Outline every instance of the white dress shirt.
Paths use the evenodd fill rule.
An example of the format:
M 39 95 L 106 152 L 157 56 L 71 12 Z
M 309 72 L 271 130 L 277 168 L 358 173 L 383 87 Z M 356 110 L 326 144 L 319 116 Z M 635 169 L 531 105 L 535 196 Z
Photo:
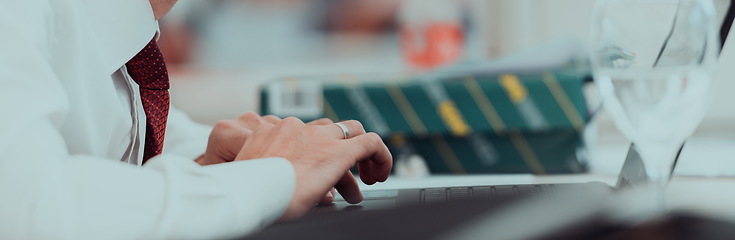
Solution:
M 202 167 L 192 161 L 205 150 L 210 128 L 194 123 L 176 109 L 172 109 L 169 117 L 163 154 L 153 158 L 144 166 L 139 166 L 144 142 L 145 118 L 136 84 L 127 73 L 124 64 L 146 45 L 156 33 L 157 26 L 148 0 L 0 0 L 0 204 L 0 239 L 92 239 L 219 238 L 249 233 L 270 224 L 281 215 L 290 200 L 295 184 L 293 168 L 288 161 L 278 158 L 252 160 Z

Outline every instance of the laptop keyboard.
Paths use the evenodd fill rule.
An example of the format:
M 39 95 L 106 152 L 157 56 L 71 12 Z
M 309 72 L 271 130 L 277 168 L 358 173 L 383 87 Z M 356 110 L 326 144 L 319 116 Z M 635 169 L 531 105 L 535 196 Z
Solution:
M 463 187 L 439 188 L 429 188 L 421 190 L 421 199 L 422 203 L 436 203 L 452 201 L 490 198 L 500 196 L 517 196 L 539 194 L 552 193 L 557 191 L 556 186 L 552 184 L 545 184 L 541 185 L 513 185 L 491 186 Z

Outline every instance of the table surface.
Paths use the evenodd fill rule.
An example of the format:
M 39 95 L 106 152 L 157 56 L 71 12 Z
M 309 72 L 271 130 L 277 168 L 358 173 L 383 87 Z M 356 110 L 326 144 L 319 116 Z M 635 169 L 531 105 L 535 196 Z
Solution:
M 665 204 L 668 209 L 675 210 L 685 210 L 709 216 L 735 221 L 735 177 L 675 176 L 667 187 L 665 194 Z M 379 190 L 436 187 L 468 186 L 479 185 L 530 184 L 561 183 L 582 183 L 592 181 L 599 181 L 614 186 L 617 181 L 617 176 L 609 174 L 591 173 L 593 174 L 577 174 L 536 176 L 529 174 L 501 174 L 461 175 L 435 175 L 418 178 L 407 178 L 393 177 L 383 183 L 377 183 L 373 185 L 366 185 L 358 181 L 362 190 Z

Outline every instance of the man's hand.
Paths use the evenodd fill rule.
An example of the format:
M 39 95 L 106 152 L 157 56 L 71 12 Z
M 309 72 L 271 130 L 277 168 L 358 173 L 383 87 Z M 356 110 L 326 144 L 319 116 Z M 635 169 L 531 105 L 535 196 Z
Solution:
M 216 164 L 233 161 L 242 148 L 245 141 L 252 131 L 261 125 L 266 123 L 274 125 L 282 120 L 275 116 L 269 115 L 261 117 L 257 114 L 252 112 L 248 112 L 233 120 L 223 120 L 216 123 L 213 128 L 208 140 L 208 145 L 205 154 L 198 158 L 196 162 L 203 166 L 206 165 Z M 309 123 L 306 125 L 324 125 L 335 124 L 331 120 L 324 118 Z M 354 136 L 361 134 L 360 132 L 355 132 Z
M 262 124 L 268 123 L 266 119 L 272 119 L 276 117 L 270 116 L 262 118 L 254 113 L 250 112 L 242 115 L 234 120 L 225 120 L 217 122 L 209 136 L 207 149 L 203 156 L 195 161 L 201 165 L 207 165 L 216 164 L 233 161 L 242 148 L 245 141 L 252 131 L 257 128 Z
M 361 202 L 362 198 L 358 185 L 348 170 L 357 162 L 361 180 L 367 184 L 384 181 L 388 178 L 392 164 L 392 156 L 378 135 L 374 133 L 361 134 L 349 139 L 343 139 L 343 132 L 339 127 L 333 124 L 321 125 L 316 124 L 310 125 L 305 124 L 298 119 L 293 117 L 271 122 L 261 118 L 244 119 L 247 126 L 258 125 L 246 138 L 245 142 L 235 159 L 243 160 L 272 157 L 281 157 L 290 161 L 296 173 L 296 189 L 290 204 L 282 218 L 291 219 L 299 217 L 315 205 L 334 186 L 348 202 L 353 203 Z M 358 121 L 348 121 L 343 123 L 349 128 L 351 133 L 365 133 Z
M 279 123 L 281 119 L 275 116 L 268 115 L 263 117 L 251 112 L 242 115 L 234 120 L 224 120 L 217 123 L 214 127 L 210 135 L 207 149 L 205 154 L 197 160 L 197 163 L 204 165 L 216 164 L 233 161 L 237 155 L 242 149 L 245 142 L 253 131 L 264 124 L 275 125 Z M 350 138 L 361 135 L 366 132 L 358 121 L 351 120 L 342 122 L 346 126 L 350 129 Z M 351 188 L 344 188 L 340 191 L 343 195 L 347 195 L 350 200 L 359 201 L 354 199 L 363 199 L 360 192 Z M 335 194 L 335 187 L 324 193 L 318 204 L 330 204 L 334 200 Z M 311 126 L 324 125 L 322 126 L 330 125 L 335 128 L 334 122 L 328 119 L 324 118 L 305 124 Z M 352 173 L 347 170 L 342 178 L 348 181 L 352 179 Z M 371 179 L 362 179 L 367 183 L 373 184 L 375 181 Z M 340 134 L 334 134 L 335 139 L 341 139 L 344 137 Z M 352 186 L 352 184 L 342 184 L 342 186 Z M 366 169 L 370 167 L 360 167 L 360 169 Z M 370 164 L 360 162 L 360 165 Z

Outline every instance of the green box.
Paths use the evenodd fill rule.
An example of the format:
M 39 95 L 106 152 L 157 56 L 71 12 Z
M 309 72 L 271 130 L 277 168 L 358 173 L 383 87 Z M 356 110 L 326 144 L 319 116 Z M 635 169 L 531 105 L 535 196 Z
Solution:
M 574 173 L 586 171 L 584 161 L 578 158 L 578 152 L 582 147 L 581 133 L 588 119 L 582 88 L 584 76 L 573 69 L 562 69 L 554 72 L 535 72 L 512 74 L 435 76 L 412 79 L 399 76 L 348 76 L 289 78 L 275 82 L 263 89 L 261 107 L 263 114 L 273 114 L 281 117 L 296 115 L 306 120 L 326 117 L 336 121 L 352 119 L 361 121 L 367 130 L 380 134 L 395 156 L 418 154 L 425 159 L 432 173 Z M 312 109 L 295 115 L 283 111 L 285 101 Z

